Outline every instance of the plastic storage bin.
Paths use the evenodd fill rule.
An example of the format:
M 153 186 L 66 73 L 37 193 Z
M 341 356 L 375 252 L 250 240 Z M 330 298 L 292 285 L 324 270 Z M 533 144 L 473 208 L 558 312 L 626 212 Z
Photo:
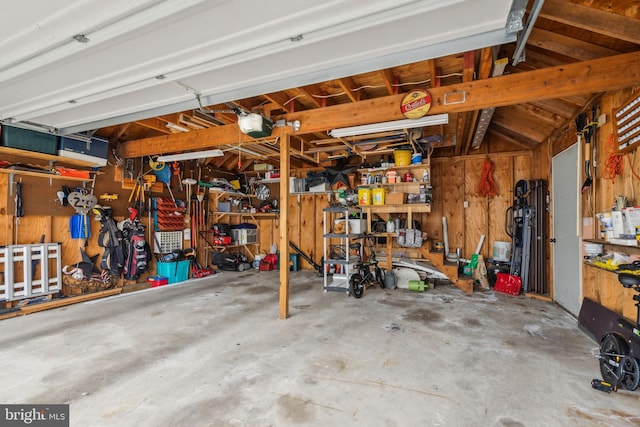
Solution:
M 94 137 L 89 138 L 81 135 L 68 135 L 60 138 L 60 146 L 58 152 L 58 156 L 84 161 L 99 166 L 105 166 L 107 163 L 109 141 L 105 139 Z
M 163 286 L 168 284 L 168 279 L 167 277 L 159 276 L 151 276 L 147 278 L 147 282 L 151 284 L 152 287 L 158 287 Z
M 156 231 L 154 241 L 154 253 L 163 254 L 167 254 L 177 249 L 183 249 L 183 231 Z
M 56 155 L 58 150 L 59 138 L 57 135 L 11 126 L 3 125 L 0 132 L 0 138 L 3 146 L 18 149 L 43 153 L 52 155 Z
M 189 276 L 189 272 L 190 260 L 182 260 L 184 261 L 168 262 L 157 262 L 157 275 L 165 277 L 168 279 L 168 284 L 180 282 L 188 280 Z

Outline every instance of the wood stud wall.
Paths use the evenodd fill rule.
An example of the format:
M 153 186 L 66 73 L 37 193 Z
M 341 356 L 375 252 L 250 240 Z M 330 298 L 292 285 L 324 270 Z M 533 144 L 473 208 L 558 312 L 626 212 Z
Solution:
M 575 128 L 561 133 L 550 145 L 544 144 L 536 151 L 493 154 L 488 155 L 495 165 L 494 178 L 498 186 L 498 195 L 490 199 L 476 195 L 476 189 L 485 155 L 481 154 L 448 158 L 432 158 L 431 165 L 434 200 L 431 213 L 414 215 L 423 230 L 428 232 L 431 240 L 442 241 L 442 215 L 446 216 L 448 221 L 450 250 L 460 247 L 465 258 L 473 254 L 481 234 L 487 235 L 481 253 L 485 258 L 492 257 L 493 241 L 510 241 L 504 229 L 505 210 L 513 203 L 513 188 L 518 179 L 549 179 L 550 157 L 575 141 Z M 71 211 L 62 213 L 56 210 L 49 215 L 30 215 L 20 218 L 16 238 L 15 219 L 12 215 L 14 201 L 7 191 L 9 184 L 9 175 L 0 175 L 0 187 L 4 192 L 0 218 L 0 244 L 25 243 L 37 242 L 41 234 L 45 234 L 48 241 L 62 242 L 62 265 L 72 264 L 80 260 L 79 248 L 83 247 L 90 256 L 103 251 L 95 242 L 100 223 L 91 219 L 92 236 L 85 249 L 83 240 L 70 238 L 69 225 Z M 605 95 L 599 99 L 601 113 L 607 114 L 607 123 L 598 130 L 598 168 L 594 185 L 592 202 L 596 212 L 609 210 L 617 194 L 625 194 L 634 205 L 640 204 L 640 186 L 631 173 L 629 161 L 633 163 L 633 169 L 640 172 L 640 158 L 634 150 L 623 157 L 625 176 L 615 178 L 615 182 L 601 178 L 607 154 L 605 144 L 608 135 L 614 131 L 610 112 L 628 98 L 630 90 Z M 289 196 L 289 238 L 318 264 L 322 255 L 322 210 L 328 203 L 327 194 L 306 194 Z M 631 319 L 635 319 L 635 307 L 632 300 L 633 292 L 622 288 L 613 273 L 585 266 L 583 270 L 583 295 Z M 258 219 L 259 253 L 267 253 L 272 243 L 278 243 L 282 223 L 277 219 Z M 59 180 L 50 189 L 47 179 L 41 179 L 47 198 L 62 184 Z M 583 216 L 590 216 L 589 204 L 586 195 L 583 199 Z M 312 268 L 305 260 L 300 259 L 302 268 Z M 142 221 L 148 226 L 146 214 Z M 119 190 L 123 198 L 126 190 Z M 107 180 L 103 175 L 97 181 Z M 466 200 L 469 207 L 463 208 Z
M 597 170 L 593 188 L 593 204 L 595 213 L 611 210 L 617 195 L 626 195 L 629 200 L 629 205 L 640 206 L 640 181 L 633 176 L 632 169 L 640 175 L 640 158 L 637 154 L 637 148 L 622 156 L 623 168 L 623 175 L 615 177 L 615 183 L 608 179 L 603 178 L 604 165 L 608 154 L 606 143 L 608 136 L 614 132 L 612 117 L 612 111 L 620 106 L 631 94 L 630 89 L 605 95 L 599 99 L 601 113 L 607 114 L 607 123 L 598 129 L 597 154 Z M 583 278 L 583 296 L 591 299 L 631 320 L 636 320 L 636 308 L 632 299 L 634 292 L 624 288 L 619 284 L 616 274 L 585 265 L 582 270 Z M 585 195 L 582 200 L 584 218 L 592 215 L 589 208 L 589 198 Z M 640 249 L 633 249 L 619 248 L 618 250 L 640 256 Z M 597 219 L 594 223 L 597 227 Z M 581 179 L 585 178 L 583 173 Z

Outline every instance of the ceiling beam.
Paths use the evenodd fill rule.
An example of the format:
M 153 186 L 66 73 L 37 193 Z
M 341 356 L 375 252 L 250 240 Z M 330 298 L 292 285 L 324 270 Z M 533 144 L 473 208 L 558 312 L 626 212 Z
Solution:
M 267 94 L 262 95 L 272 103 L 278 106 L 283 110 L 287 112 L 293 112 L 296 110 L 295 105 L 295 101 L 288 98 L 284 92 L 275 92 Z
M 433 87 L 438 87 L 441 85 L 441 81 L 439 69 L 436 64 L 436 59 L 429 59 L 428 62 L 427 67 L 429 71 L 430 79 L 430 86 Z
M 527 41 L 527 45 L 533 46 L 559 54 L 575 60 L 584 61 L 614 55 L 621 53 L 617 51 L 573 38 L 542 29 L 533 28 Z
M 140 120 L 135 122 L 135 124 L 166 134 L 172 134 L 172 131 L 166 127 L 167 122 L 156 118 L 149 118 L 151 119 Z
M 605 58 L 513 74 L 430 89 L 433 103 L 429 114 L 465 112 L 485 108 L 519 104 L 534 101 L 622 89 L 636 85 L 640 78 L 640 51 Z M 302 127 L 299 133 L 324 132 L 334 128 L 403 119 L 399 106 L 405 94 L 399 94 L 312 110 L 303 111 L 286 115 L 287 120 L 301 120 Z M 130 141 L 121 146 L 121 157 L 126 158 L 189 150 L 203 150 L 238 141 L 240 133 L 236 124 L 214 128 Z M 463 92 L 467 95 L 464 103 L 444 105 L 445 94 Z M 288 127 L 275 128 L 273 137 L 292 131 Z
M 337 82 L 344 92 L 347 97 L 353 102 L 357 102 L 361 100 L 361 95 L 362 91 L 358 90 L 355 81 L 352 77 L 347 77 L 336 80 Z
M 396 79 L 391 69 L 387 68 L 388 69 L 379 70 L 378 72 L 381 77 L 389 95 L 397 94 L 398 92 L 396 84 Z
M 478 66 L 477 79 L 482 80 L 490 77 L 493 66 L 493 53 L 491 47 L 486 47 L 480 53 L 480 57 Z M 478 123 L 478 119 L 480 114 L 480 110 L 474 110 L 471 115 L 469 128 L 464 138 L 464 148 L 462 143 L 456 146 L 456 155 L 460 155 L 459 150 L 464 154 L 468 154 L 474 137 L 476 128 Z M 467 81 L 466 71 L 462 81 Z M 466 68 L 466 59 L 465 61 L 465 70 Z M 473 62 L 473 57 L 470 58 Z
M 477 112 L 475 115 L 470 111 L 458 114 L 458 120 L 456 133 L 458 142 L 455 148 L 455 155 L 458 156 L 467 151 L 467 148 L 472 136 L 472 131 L 475 127 L 475 120 L 477 120 Z M 464 52 L 463 61 L 463 82 L 468 82 L 473 81 L 475 72 L 475 56 L 473 51 Z
M 620 39 L 636 44 L 640 44 L 640 26 L 637 19 L 630 18 L 616 13 L 605 11 L 563 0 L 546 0 L 540 12 L 539 17 L 584 29 L 585 30 L 606 35 L 613 38 Z

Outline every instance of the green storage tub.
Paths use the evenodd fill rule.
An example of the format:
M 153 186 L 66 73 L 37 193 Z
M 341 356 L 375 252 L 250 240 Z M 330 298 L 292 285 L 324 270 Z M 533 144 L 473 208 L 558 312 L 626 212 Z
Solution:
M 13 126 L 9 126 L 3 125 L 0 131 L 0 139 L 3 146 L 12 148 L 48 154 L 57 155 L 59 142 L 59 137 L 56 135 L 22 128 Z

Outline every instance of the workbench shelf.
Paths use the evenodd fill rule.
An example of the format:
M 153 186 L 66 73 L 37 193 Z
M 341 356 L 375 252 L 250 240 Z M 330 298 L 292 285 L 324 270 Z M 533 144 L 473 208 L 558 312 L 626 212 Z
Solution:
M 614 270 L 609 270 L 593 264 L 588 261 L 589 260 L 584 260 L 583 263 L 585 266 L 599 270 L 607 272 L 614 274 L 618 274 L 618 272 Z
M 87 167 L 96 168 L 101 166 L 94 163 L 82 160 L 65 157 L 32 151 L 23 150 L 15 148 L 0 146 L 0 155 L 8 155 L 28 158 L 31 162 L 34 159 L 47 161 L 51 165 L 54 163 L 60 163 L 66 165 L 78 167 Z
M 43 171 L 35 171 L 6 168 L 0 168 L 0 173 L 9 174 L 12 180 L 14 176 L 27 176 L 39 178 L 47 178 L 51 180 L 61 180 L 79 182 L 90 182 L 94 179 L 90 176 L 99 173 L 93 170 L 89 171 L 81 171 L 88 173 L 89 177 L 78 177 L 66 175 L 60 175 L 53 172 L 55 163 L 60 163 L 66 165 L 77 167 L 96 167 L 96 165 L 85 161 L 57 156 L 44 153 L 35 152 L 8 147 L 0 147 L 0 155 L 5 155 L 28 158 L 31 163 L 34 159 L 39 160 L 47 161 L 51 172 Z
M 17 170 L 13 169 L 0 169 L 0 173 L 7 174 L 13 176 L 17 175 L 20 176 L 28 176 L 40 178 L 46 178 L 54 180 L 62 180 L 80 182 L 88 182 L 92 181 L 92 178 L 85 178 L 69 176 L 59 175 L 51 173 L 30 171 Z
M 640 251 L 640 246 L 637 245 L 637 241 L 632 241 L 630 245 L 624 244 L 620 244 L 603 239 L 583 239 L 583 242 L 594 243 L 600 244 L 614 248 L 621 249 L 627 249 L 636 250 L 636 252 Z
M 426 163 L 420 163 L 401 166 L 380 167 L 368 168 L 362 168 L 358 169 L 358 173 L 367 173 L 388 171 L 423 170 L 425 169 L 430 170 L 430 160 Z
M 640 254 L 640 248 L 636 245 L 629 245 L 613 243 L 607 240 L 603 239 L 583 239 L 583 242 L 602 244 L 604 247 L 608 247 L 615 250 L 622 252 L 636 254 Z M 591 263 L 586 259 L 582 262 L 586 266 L 600 270 L 615 274 L 619 274 L 617 271 L 608 269 L 595 265 Z

